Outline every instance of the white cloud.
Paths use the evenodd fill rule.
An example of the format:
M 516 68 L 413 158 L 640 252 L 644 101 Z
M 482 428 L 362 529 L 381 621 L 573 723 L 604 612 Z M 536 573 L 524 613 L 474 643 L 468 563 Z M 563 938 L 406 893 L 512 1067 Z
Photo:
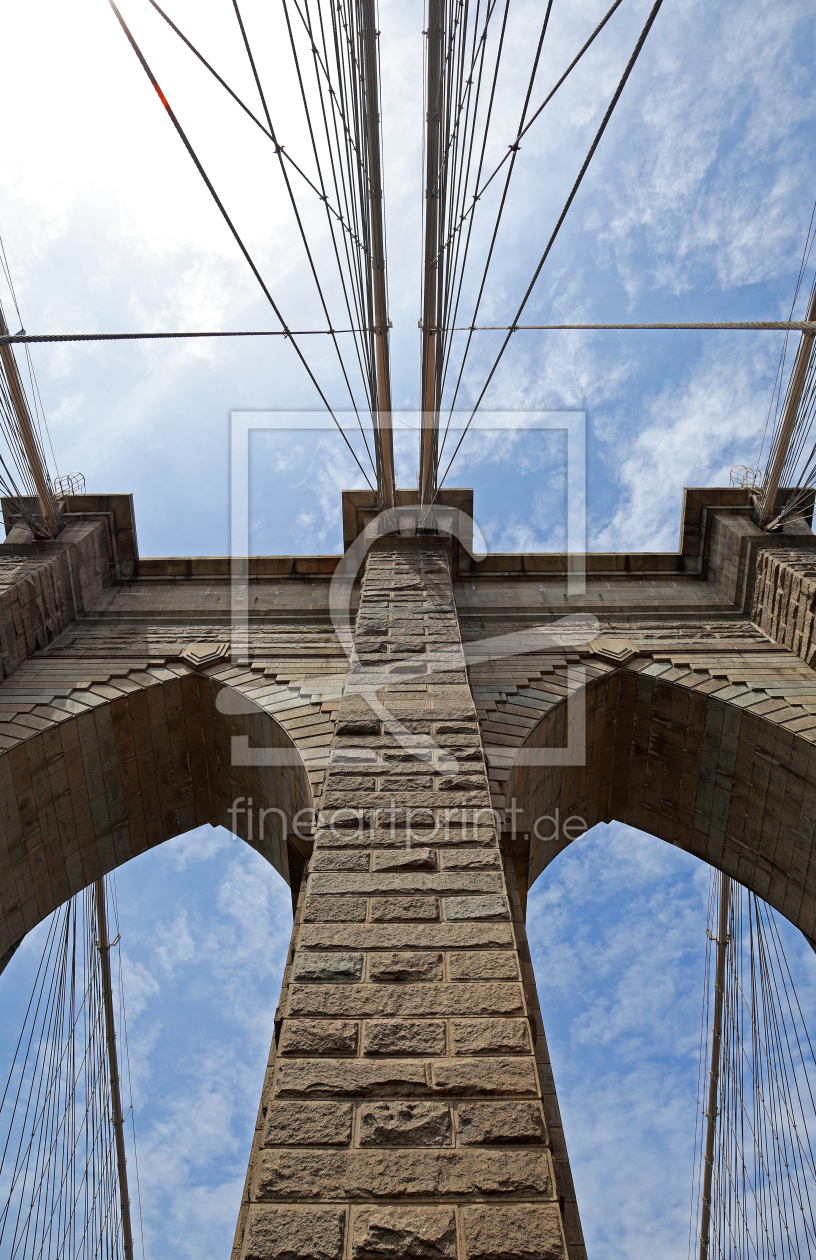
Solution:
M 648 550 L 676 550 L 683 486 L 728 485 L 731 465 L 739 463 L 755 465 L 769 405 L 768 377 L 775 365 L 776 345 L 751 334 L 719 334 L 721 341 L 710 343 L 689 372 L 681 380 L 667 384 L 654 396 L 645 400 L 644 423 L 634 423 L 618 409 L 618 422 L 606 435 L 608 473 L 620 489 L 612 518 L 594 534 L 591 544 L 597 550 L 643 549 Z

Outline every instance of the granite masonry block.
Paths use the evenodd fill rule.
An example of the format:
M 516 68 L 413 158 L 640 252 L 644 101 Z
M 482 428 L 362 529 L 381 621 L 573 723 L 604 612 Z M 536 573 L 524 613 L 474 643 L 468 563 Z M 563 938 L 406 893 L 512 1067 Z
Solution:
M 292 1017 L 339 1018 L 391 1018 L 524 1015 L 521 985 L 508 983 L 473 983 L 421 984 L 407 983 L 398 985 L 294 984 L 290 986 L 288 1015 Z
M 529 1054 L 532 1049 L 527 1021 L 520 1019 L 485 1019 L 481 1020 L 454 1020 L 451 1025 L 453 1042 L 453 1051 L 454 1055 Z
M 446 1025 L 442 1022 L 425 1020 L 414 1021 L 413 1020 L 371 1021 L 364 1023 L 363 1051 L 365 1055 L 422 1056 L 444 1055 L 446 1051 Z
M 454 1210 L 449 1207 L 403 1207 L 389 1206 L 355 1208 L 352 1217 L 350 1244 L 350 1260 L 424 1260 L 455 1260 L 457 1254 L 456 1221 Z
M 463 1213 L 465 1255 L 468 1260 L 565 1260 L 566 1253 L 558 1205 L 519 1204 L 511 1207 L 480 1205 L 465 1207 Z
M 507 980 L 514 981 L 518 979 L 518 966 L 515 953 L 507 950 L 487 950 L 482 952 L 452 953 L 448 954 L 448 978 L 452 981 L 492 981 Z
M 435 871 L 438 865 L 436 850 L 423 847 L 416 847 L 396 850 L 375 851 L 373 855 L 373 868 L 374 872 L 407 871 Z
M 285 1099 L 316 1099 L 324 1097 L 346 1098 L 431 1096 L 434 1091 L 429 1082 L 427 1064 L 420 1060 L 320 1060 L 292 1059 L 279 1062 L 275 1082 L 275 1097 Z
M 309 923 L 347 922 L 365 922 L 367 917 L 367 899 L 360 897 L 336 896 L 312 896 L 305 899 L 303 910 L 302 921 Z
M 426 1148 L 419 1150 L 362 1149 L 352 1151 L 279 1148 L 260 1151 L 253 1194 L 260 1201 L 317 1201 L 373 1199 L 447 1198 L 464 1195 L 493 1196 L 551 1196 L 552 1176 L 549 1154 L 545 1149 L 503 1150 Z
M 364 968 L 364 955 L 360 953 L 313 953 L 297 952 L 291 973 L 293 981 L 304 983 L 354 984 L 362 981 Z
M 371 922 L 394 922 L 398 921 L 409 922 L 436 921 L 439 917 L 439 900 L 434 897 L 393 897 L 375 897 L 371 899 L 370 916 Z
M 512 928 L 509 922 L 473 922 L 413 924 L 407 923 L 371 924 L 357 926 L 333 925 L 302 925 L 299 941 L 301 949 L 319 950 L 372 949 L 468 949 L 479 948 L 511 954 L 514 944 Z M 496 976 L 467 976 L 463 975 L 450 978 L 469 979 L 502 979 L 516 977 Z
M 271 1146 L 345 1146 L 350 1143 L 352 1134 L 353 1105 L 336 1102 L 326 1103 L 274 1102 L 268 1105 L 264 1141 Z
M 368 874 L 349 872 L 327 872 L 314 874 L 309 877 L 307 891 L 310 896 L 323 894 L 357 896 L 369 896 L 388 893 L 407 894 L 439 893 L 444 894 L 501 894 L 505 890 L 501 873 L 491 871 L 434 872 L 407 869 L 398 873 L 388 872 Z
M 459 849 L 445 850 L 443 858 L 443 868 L 445 872 L 457 870 L 501 869 L 501 862 L 498 848 Z
M 446 921 L 467 920 L 491 920 L 510 919 L 510 914 L 507 898 L 503 896 L 460 896 L 443 898 L 443 913 Z
M 479 826 L 474 822 L 473 811 L 467 811 L 467 817 L 463 819 L 461 810 L 428 810 L 420 813 L 414 810 L 407 821 L 404 810 L 393 821 L 390 817 L 380 826 L 375 825 L 369 812 L 360 811 L 360 817 L 347 827 L 325 825 L 315 833 L 315 854 L 335 850 L 349 852 L 354 849 L 366 850 L 387 848 L 404 850 L 409 843 L 424 847 L 453 847 L 496 846 L 496 832 L 494 827 L 486 825 L 484 815 L 480 816 Z M 322 871 L 328 868 L 314 866 L 314 871 Z
M 284 1020 L 279 1045 L 279 1053 L 283 1055 L 356 1055 L 358 1044 L 358 1027 L 355 1022 L 336 1020 L 291 1020 Z
M 547 1132 L 540 1104 L 532 1101 L 510 1102 L 488 1102 L 462 1101 L 456 1107 L 456 1129 L 459 1145 L 515 1145 L 546 1144 Z
M 431 1065 L 431 1079 L 434 1091 L 450 1097 L 476 1096 L 488 1094 L 497 1095 L 533 1095 L 537 1093 L 537 1080 L 532 1058 L 506 1059 L 495 1058 L 478 1060 L 434 1060 Z
M 334 1205 L 319 1208 L 281 1207 L 253 1204 L 249 1210 L 246 1229 L 241 1252 L 241 1260 L 269 1260 L 274 1257 L 278 1260 L 341 1260 L 344 1251 L 346 1214 L 342 1206 Z
M 327 852 L 318 850 L 314 853 L 309 866 L 310 871 L 344 871 L 367 872 L 370 866 L 370 856 L 368 852 L 349 851 Z
M 439 982 L 444 979 L 443 957 L 441 953 L 420 952 L 416 953 L 375 953 L 368 956 L 368 981 L 378 983 Z
M 358 1115 L 358 1143 L 361 1147 L 384 1146 L 451 1146 L 453 1141 L 453 1129 L 449 1106 L 436 1102 L 400 1100 L 360 1104 Z

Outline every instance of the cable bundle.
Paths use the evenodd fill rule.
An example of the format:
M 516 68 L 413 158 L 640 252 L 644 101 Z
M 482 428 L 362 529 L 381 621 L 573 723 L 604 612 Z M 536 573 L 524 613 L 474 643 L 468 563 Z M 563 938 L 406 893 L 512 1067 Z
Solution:
M 387 350 L 389 321 L 385 301 L 376 297 L 384 293 L 386 261 L 381 173 L 379 51 L 374 0 L 281 0 L 311 152 L 311 174 L 289 153 L 273 121 L 249 36 L 237 0 L 233 0 L 233 9 L 261 107 L 261 118 L 245 103 L 154 0 L 148 2 L 228 94 L 268 138 L 272 146 L 271 159 L 279 168 L 348 396 L 380 489 L 390 467 L 393 481 L 393 456 L 381 430 L 390 430 L 390 369 Z M 372 485 L 298 341 L 299 334 L 290 328 L 114 0 L 108 2 L 286 335 L 367 482 Z M 291 174 L 323 202 L 342 302 L 354 345 L 353 357 L 344 353 L 337 338 L 338 322 L 331 316 L 325 281 L 319 273 Z M 362 425 L 361 409 L 371 412 L 374 456 Z M 377 336 L 386 346 L 378 364 Z M 383 407 L 383 377 L 386 381 L 387 408 Z
M 688 1255 L 721 1259 L 787 1260 L 816 1254 L 816 1159 L 811 1134 L 816 1132 L 816 1060 L 783 947 L 774 911 L 762 899 L 731 882 L 722 1006 L 721 1047 L 716 1111 L 709 1240 L 700 1241 L 705 1123 L 712 996 L 712 964 L 719 916 L 718 875 L 713 873 L 710 887 L 704 1005 L 698 1076 L 698 1117 Z
M 59 514 L 48 469 L 42 430 L 48 431 L 29 346 L 24 346 L 32 406 L 11 345 L 1 345 L 0 350 L 0 431 L 5 439 L 7 451 L 6 458 L 0 455 L 0 488 L 6 496 L 13 499 L 18 512 L 29 524 L 35 536 L 48 538 L 53 535 L 41 513 L 33 512 L 24 501 L 27 496 L 37 500 L 38 491 L 24 443 L 18 409 L 24 409 L 36 452 L 46 480 L 45 489 L 51 520 L 59 526 Z M 22 320 L 3 244 L 0 238 L 0 265 L 22 328 Z M 7 334 L 8 328 L 3 307 L 0 301 L 0 333 Z M 48 439 L 52 457 L 54 456 L 49 434 Z
M 0 1256 L 10 1260 L 125 1260 L 122 1235 L 102 981 L 98 943 L 98 919 L 94 888 L 88 888 L 52 914 L 33 990 L 0 1101 Z M 120 972 L 119 1028 L 126 1034 Z
M 426 95 L 428 126 L 426 137 L 425 254 L 423 285 L 422 358 L 423 420 L 419 475 L 422 502 L 431 504 L 445 480 L 526 307 L 541 272 L 660 9 L 663 0 L 655 0 L 607 110 L 500 347 L 479 388 L 468 419 L 440 478 L 438 473 L 471 348 L 522 139 L 623 2 L 616 0 L 538 106 L 530 110 L 553 1 L 545 6 L 515 136 L 491 174 L 485 173 L 485 159 L 492 125 L 509 12 L 509 1 L 488 0 L 483 10 L 480 0 L 428 0 Z M 485 256 L 476 273 L 476 298 L 470 318 L 461 330 L 457 326 L 477 209 L 481 198 L 503 169 L 504 175 Z M 441 447 L 437 440 L 442 399 L 447 413 Z M 453 331 L 467 331 L 467 337 L 454 356 Z M 448 374 L 454 379 L 446 397 Z

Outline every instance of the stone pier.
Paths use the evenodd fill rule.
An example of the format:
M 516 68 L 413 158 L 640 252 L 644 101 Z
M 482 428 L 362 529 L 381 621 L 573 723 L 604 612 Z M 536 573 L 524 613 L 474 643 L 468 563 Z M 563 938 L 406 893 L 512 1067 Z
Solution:
M 504 865 L 491 804 L 477 713 L 468 685 L 446 549 L 441 539 L 384 539 L 368 557 L 354 636 L 360 671 L 378 683 L 378 699 L 412 736 L 400 742 L 354 689 L 354 669 L 337 716 L 313 852 L 298 900 L 291 947 L 234 1250 L 235 1260 L 373 1260 L 380 1257 L 443 1257 L 462 1260 L 551 1260 L 584 1257 L 582 1238 L 512 866 Z M 449 669 L 400 682 L 400 669 L 440 650 L 451 656 Z M 456 760 L 456 772 L 438 761 L 447 754 Z M 439 752 L 424 750 L 430 735 Z

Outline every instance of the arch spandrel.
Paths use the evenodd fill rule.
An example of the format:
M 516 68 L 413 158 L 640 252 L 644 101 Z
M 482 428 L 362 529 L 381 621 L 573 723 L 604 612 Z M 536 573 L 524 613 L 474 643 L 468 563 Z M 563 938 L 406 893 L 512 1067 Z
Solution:
M 799 680 L 775 687 L 752 686 L 666 662 L 642 659 L 592 678 L 573 693 L 579 704 L 562 699 L 529 730 L 509 772 L 505 799 L 518 805 L 515 837 L 508 838 L 517 871 L 528 888 L 563 848 L 585 832 L 569 819 L 581 819 L 589 828 L 600 822 L 618 821 L 650 833 L 689 852 L 725 872 L 769 902 L 816 944 L 816 722 L 805 712 L 802 700 L 810 670 L 801 669 Z M 559 748 L 584 737 L 587 756 L 580 765 L 521 764 L 535 760 L 530 751 Z M 558 837 L 552 841 L 553 822 L 537 820 L 558 818 Z
M 14 677 L 0 687 L 0 701 L 14 711 L 3 715 L 4 748 L 0 753 L 0 960 L 5 963 L 22 937 L 60 904 L 99 877 L 167 839 L 207 823 L 233 830 L 266 858 L 295 890 L 303 867 L 290 827 L 300 811 L 312 810 L 312 787 L 302 756 L 281 723 L 220 675 L 240 672 L 223 665 L 208 673 L 162 666 L 132 669 L 106 683 L 78 679 L 76 688 L 59 688 L 63 695 L 38 696 L 29 688 L 27 701 L 16 694 Z M 235 758 L 233 741 L 262 755 Z M 230 811 L 234 801 L 252 802 L 252 812 Z M 268 810 L 259 835 L 257 811 Z

